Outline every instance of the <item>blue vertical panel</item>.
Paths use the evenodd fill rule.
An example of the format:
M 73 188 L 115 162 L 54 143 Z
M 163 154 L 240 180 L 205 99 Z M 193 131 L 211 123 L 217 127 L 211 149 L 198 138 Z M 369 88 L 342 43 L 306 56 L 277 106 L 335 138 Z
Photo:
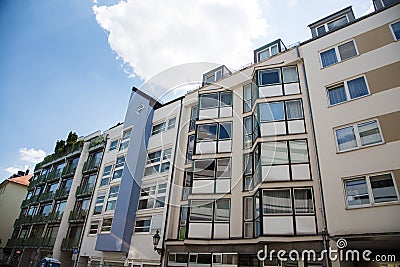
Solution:
M 128 150 L 126 156 L 126 163 L 122 175 L 118 198 L 114 214 L 112 226 L 110 233 L 98 235 L 95 250 L 102 251 L 128 252 L 133 231 L 137 208 L 140 195 L 141 182 L 147 155 L 147 145 L 151 131 L 154 107 L 158 103 L 148 96 L 139 91 L 133 90 L 125 119 L 123 128 L 125 129 L 133 125 L 132 133 L 130 139 Z M 142 105 L 144 106 L 139 113 L 137 108 Z

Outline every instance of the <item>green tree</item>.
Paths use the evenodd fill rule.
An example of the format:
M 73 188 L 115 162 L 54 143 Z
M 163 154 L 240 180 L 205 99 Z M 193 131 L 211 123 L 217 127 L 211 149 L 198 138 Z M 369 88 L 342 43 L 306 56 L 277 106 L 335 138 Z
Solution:
M 78 135 L 74 132 L 70 131 L 67 138 L 66 143 L 67 146 L 72 146 L 76 143 L 78 139 Z
M 58 140 L 56 143 L 56 145 L 54 151 L 56 153 L 60 153 L 64 151 L 65 147 L 65 141 L 63 140 Z

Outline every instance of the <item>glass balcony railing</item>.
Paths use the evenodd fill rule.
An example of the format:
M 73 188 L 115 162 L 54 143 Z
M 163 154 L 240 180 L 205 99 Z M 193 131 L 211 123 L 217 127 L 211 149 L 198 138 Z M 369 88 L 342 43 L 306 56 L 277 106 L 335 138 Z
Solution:
M 63 214 L 63 212 L 52 212 L 48 214 L 46 219 L 48 223 L 56 223 L 61 221 Z
M 24 216 L 20 218 L 16 219 L 15 224 L 14 222 L 14 227 L 17 227 L 22 225 L 29 224 L 31 222 L 32 216 L 28 215 L 26 216 Z
M 90 150 L 101 147 L 104 147 L 106 143 L 106 137 L 105 135 L 101 135 L 95 138 L 90 141 L 89 148 Z
M 62 240 L 62 244 L 61 249 L 64 250 L 71 250 L 75 248 L 78 248 L 79 244 L 79 238 L 65 238 Z
M 46 182 L 50 182 L 58 180 L 61 178 L 63 169 L 56 169 L 54 170 L 53 170 L 48 174 L 46 178 Z
M 43 174 L 39 176 L 37 181 L 36 184 L 36 185 L 40 185 L 45 183 L 46 182 L 47 174 Z
M 54 198 L 54 192 L 50 191 L 48 192 L 46 192 L 40 195 L 39 197 L 39 201 L 40 203 L 48 201 L 52 201 Z
M 88 212 L 87 210 L 74 210 L 70 212 L 69 219 L 70 222 L 77 222 L 84 221 Z
M 22 201 L 21 208 L 26 207 L 31 204 L 37 202 L 39 197 L 38 195 L 34 195 L 33 197 L 32 195 L 30 199 L 27 199 Z
M 70 176 L 74 175 L 77 167 L 77 165 L 69 165 L 67 166 L 63 169 L 62 176 Z
M 81 185 L 77 187 L 76 193 L 76 197 L 79 197 L 91 195 L 94 189 L 94 185 L 90 184 L 84 184 L 86 185 Z
M 70 190 L 69 188 L 65 188 L 61 189 L 57 189 L 56 193 L 55 194 L 54 198 L 57 199 L 67 198 L 69 194 Z
M 33 224 L 41 224 L 41 223 L 43 224 L 47 222 L 47 215 L 43 214 L 38 214 L 40 215 L 36 215 L 32 217 L 31 222 Z
M 40 237 L 30 237 L 32 238 L 28 238 L 23 241 L 23 245 L 29 247 L 40 247 L 42 243 L 42 240 L 44 240 Z
M 55 237 L 45 237 L 41 239 L 43 240 L 42 241 L 41 246 L 44 247 L 53 247 L 56 239 Z
M 97 171 L 101 163 L 101 158 L 92 158 L 84 163 L 83 169 L 83 173 L 92 172 Z

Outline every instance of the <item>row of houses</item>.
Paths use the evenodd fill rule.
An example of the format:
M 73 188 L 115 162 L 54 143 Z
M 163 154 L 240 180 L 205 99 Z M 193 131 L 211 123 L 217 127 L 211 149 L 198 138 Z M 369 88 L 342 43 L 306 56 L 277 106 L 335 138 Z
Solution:
M 222 66 L 205 73 L 201 87 L 167 103 L 162 103 L 134 87 L 124 121 L 109 129 L 82 138 L 59 153 L 49 156 L 36 167 L 12 235 L 6 244 L 7 262 L 13 266 L 37 266 L 40 259 L 49 256 L 59 259 L 63 266 L 195 266 L 199 267 L 214 266 L 400 266 L 400 205 L 399 197 L 400 175 L 400 78 L 400 6 L 397 1 L 375 0 L 375 12 L 356 19 L 350 6 L 309 25 L 313 38 L 288 48 L 280 39 L 254 51 L 254 63 L 236 72 Z M 325 251 L 371 250 L 370 258 L 333 260 Z M 281 250 L 302 252 L 312 250 L 316 252 L 316 257 L 283 259 L 276 253 Z

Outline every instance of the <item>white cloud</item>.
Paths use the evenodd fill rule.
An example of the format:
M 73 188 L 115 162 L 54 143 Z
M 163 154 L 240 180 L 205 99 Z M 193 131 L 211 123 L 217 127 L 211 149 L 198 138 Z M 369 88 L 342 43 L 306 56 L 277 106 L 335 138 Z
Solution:
M 30 169 L 30 166 L 28 165 L 24 165 L 24 167 L 16 166 L 12 166 L 5 169 L 5 170 L 11 174 L 15 174 L 19 172 L 17 171 L 21 171 L 25 172 L 28 169 Z
M 363 13 L 361 16 L 367 15 L 368 14 L 374 12 L 375 10 L 373 3 L 372 3 L 368 9 L 364 12 Z
M 143 78 L 148 79 L 154 75 L 170 67 L 186 63 L 197 62 L 215 62 L 236 68 L 248 63 L 252 57 L 252 52 L 254 48 L 253 42 L 258 39 L 266 37 L 268 30 L 267 21 L 262 17 L 261 8 L 256 0 L 241 1 L 199 0 L 188 1 L 174 0 L 159 1 L 155 0 L 126 0 L 112 6 L 102 6 L 95 4 L 93 8 L 97 21 L 101 27 L 109 32 L 108 41 L 110 46 L 125 63 L 129 63 L 135 74 Z
M 29 149 L 25 148 L 21 148 L 19 152 L 20 152 L 20 158 L 23 162 L 24 161 L 32 163 L 38 163 L 42 161 L 46 155 L 45 151 L 44 151 L 40 149 L 36 150 L 33 148 Z

